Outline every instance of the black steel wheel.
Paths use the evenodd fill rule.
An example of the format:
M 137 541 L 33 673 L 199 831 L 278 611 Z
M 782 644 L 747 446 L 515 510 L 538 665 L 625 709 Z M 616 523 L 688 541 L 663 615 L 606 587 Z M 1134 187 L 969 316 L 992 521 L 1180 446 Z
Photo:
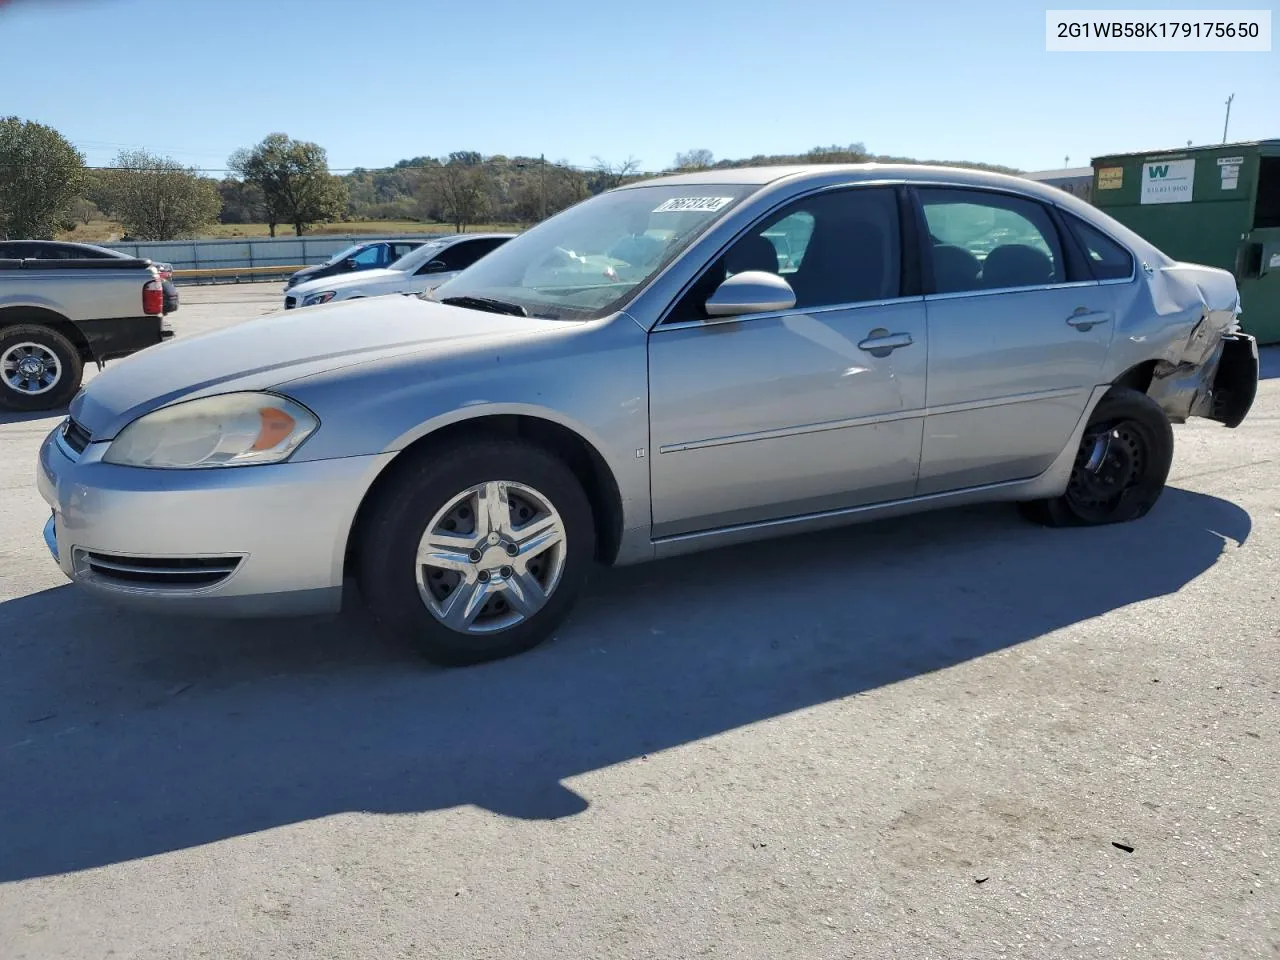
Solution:
M 1084 526 L 1126 522 L 1140 518 L 1150 511 L 1163 491 L 1172 462 L 1173 440 L 1171 424 L 1161 408 L 1143 392 L 1116 387 L 1099 402 L 1089 421 L 1076 454 L 1068 486 L 1061 497 L 1022 504 L 1023 512 L 1030 520 L 1050 526 Z

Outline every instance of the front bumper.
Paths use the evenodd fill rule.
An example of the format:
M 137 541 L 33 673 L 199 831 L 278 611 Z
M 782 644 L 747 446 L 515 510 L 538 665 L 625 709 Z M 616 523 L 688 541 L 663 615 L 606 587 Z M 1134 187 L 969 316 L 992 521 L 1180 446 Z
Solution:
M 80 455 L 61 439 L 62 424 L 42 443 L 36 485 L 53 512 L 45 526 L 45 541 L 64 574 L 79 585 L 111 601 L 172 613 L 229 616 L 295 615 L 334 612 L 340 608 L 347 537 L 362 497 L 391 454 L 251 467 L 181 471 L 122 467 L 101 462 L 107 443 L 89 444 Z

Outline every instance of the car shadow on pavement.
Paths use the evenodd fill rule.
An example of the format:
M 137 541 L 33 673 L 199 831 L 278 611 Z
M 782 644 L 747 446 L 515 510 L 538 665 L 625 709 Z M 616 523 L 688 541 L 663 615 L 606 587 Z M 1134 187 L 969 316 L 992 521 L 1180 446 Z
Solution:
M 23 423 L 44 420 L 56 421 L 67 415 L 67 406 L 37 411 L 19 412 L 0 409 L 0 425 Z
M 1213 566 L 1228 542 L 1243 543 L 1252 529 L 1249 515 L 1228 501 L 1170 488 L 1150 516 L 1138 523 L 1083 530 L 1047 530 L 1028 525 L 1004 505 L 949 511 L 713 552 L 667 562 L 600 573 L 576 615 L 555 641 L 521 657 L 461 671 L 429 669 L 396 643 L 380 639 L 359 614 L 314 621 L 230 623 L 172 621 L 116 611 L 63 586 L 0 605 L 0 882 L 78 870 L 159 854 L 346 811 L 415 812 L 472 804 L 515 818 L 559 818 L 585 810 L 591 801 L 562 785 L 567 778 L 983 656 L 1121 607 L 1175 592 Z

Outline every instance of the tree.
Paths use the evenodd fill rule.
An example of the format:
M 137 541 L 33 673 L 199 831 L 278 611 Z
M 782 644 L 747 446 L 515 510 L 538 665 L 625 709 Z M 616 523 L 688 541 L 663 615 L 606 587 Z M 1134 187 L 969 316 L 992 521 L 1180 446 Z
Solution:
M 620 163 L 611 163 L 597 156 L 593 160 L 593 174 L 589 187 L 593 193 L 599 193 L 616 187 L 622 184 L 624 180 L 635 175 L 639 168 L 639 160 L 629 155 L 627 160 Z
M 271 237 L 279 223 L 291 223 L 300 237 L 307 225 L 338 219 L 347 211 L 347 183 L 329 172 L 326 150 L 314 143 L 293 140 L 283 133 L 272 133 L 256 146 L 236 151 L 229 160 L 229 167 L 262 191 L 266 215 Z
M 81 223 L 85 225 L 102 216 L 102 212 L 94 202 L 82 197 L 73 201 L 70 211 L 70 215 Z
M 469 164 L 452 160 L 438 168 L 434 175 L 434 189 L 444 217 L 455 225 L 458 232 L 464 232 L 467 225 L 480 221 L 490 208 L 490 196 L 493 185 L 492 178 L 481 164 Z
M 84 174 L 84 158 L 74 146 L 55 130 L 41 124 L 11 116 L 0 119 L 0 237 L 14 239 L 50 239 L 81 190 Z
M 261 190 L 257 185 L 229 177 L 218 182 L 217 188 L 222 200 L 222 208 L 219 218 L 220 223 L 233 224 L 250 224 L 263 222 L 265 218 L 265 201 Z
M 703 148 L 697 148 L 675 155 L 674 169 L 684 171 L 695 171 L 710 168 L 714 161 L 714 155 L 710 150 Z
M 113 217 L 121 222 L 127 234 L 142 240 L 172 240 L 191 235 L 200 228 L 215 221 L 222 207 L 222 201 L 215 182 L 170 158 L 151 154 L 143 150 L 126 150 L 117 155 L 106 188 L 108 207 Z

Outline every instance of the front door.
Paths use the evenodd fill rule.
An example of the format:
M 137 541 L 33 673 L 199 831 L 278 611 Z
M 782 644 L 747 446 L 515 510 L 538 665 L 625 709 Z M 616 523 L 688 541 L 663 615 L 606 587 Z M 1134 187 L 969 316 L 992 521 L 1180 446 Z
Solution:
M 1003 194 L 952 188 L 919 189 L 918 194 L 930 235 L 925 246 L 932 268 L 935 291 L 926 297 L 929 345 L 927 406 L 918 491 L 922 495 L 1032 477 L 1044 472 L 1066 445 L 1099 378 L 1115 326 L 1112 290 L 1092 280 L 1077 279 L 1069 268 L 1062 237 L 1047 209 L 1035 200 Z
M 900 235 L 896 193 L 892 188 L 864 187 L 817 194 L 791 203 L 757 223 L 706 271 L 649 340 L 653 533 L 658 538 L 909 497 L 915 487 L 923 423 L 927 342 L 923 299 L 902 296 Z M 729 318 L 708 318 L 702 304 L 726 276 L 748 269 L 780 273 L 796 291 L 795 309 Z

